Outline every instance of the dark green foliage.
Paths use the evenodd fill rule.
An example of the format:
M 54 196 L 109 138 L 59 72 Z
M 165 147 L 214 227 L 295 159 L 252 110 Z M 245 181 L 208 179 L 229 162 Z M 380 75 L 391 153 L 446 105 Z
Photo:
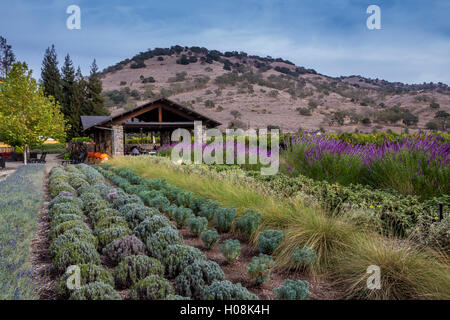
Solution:
M 116 266 L 124 257 L 134 255 L 145 255 L 145 245 L 138 238 L 133 235 L 128 235 L 124 237 L 116 240 L 108 244 L 102 251 L 105 256 Z
M 208 220 L 204 217 L 191 217 L 188 221 L 188 225 L 191 232 L 192 233 L 197 236 L 199 236 L 203 230 L 204 231 L 207 228 L 208 224 Z
M 196 198 L 191 201 L 190 207 L 193 211 L 196 215 L 197 214 L 201 211 L 201 207 L 202 205 L 207 203 L 208 201 L 209 200 L 205 197 L 201 196 Z
M 183 244 L 183 240 L 177 230 L 171 227 L 163 227 L 156 232 L 148 236 L 146 243 L 147 249 L 150 255 L 158 259 L 162 259 L 166 250 L 169 245 L 177 245 L 175 244 L 181 245 Z
M 138 193 L 138 195 L 142 200 L 144 203 L 148 205 L 153 198 L 160 197 L 164 197 L 164 195 L 161 191 L 155 190 L 150 190 L 146 189 Z
M 90 243 L 97 247 L 98 243 L 98 240 L 91 232 L 84 229 L 74 228 L 67 231 L 56 238 L 51 242 L 49 250 L 51 256 L 54 257 L 58 252 L 62 248 L 69 244 L 80 241 Z
M 259 254 L 261 255 L 254 257 L 248 267 L 247 272 L 250 277 L 257 283 L 255 284 L 261 284 L 270 278 L 270 270 L 274 264 L 274 261 L 271 256 L 263 254 Z
M 44 57 L 42 64 L 41 73 L 41 77 L 42 81 L 41 84 L 43 88 L 45 96 L 53 96 L 57 101 L 61 101 L 61 75 L 58 66 L 58 61 L 56 51 L 53 44 L 52 47 L 47 48 Z
M 266 230 L 264 231 L 259 233 L 258 236 L 258 248 L 262 253 L 267 254 L 271 254 L 276 250 L 283 240 L 284 236 L 282 231 L 278 230 Z
M 203 300 L 258 300 L 257 296 L 251 293 L 239 283 L 238 284 L 234 284 L 229 281 L 225 280 L 226 281 L 215 281 L 209 286 L 204 289 Z
M 101 210 L 105 209 L 109 207 L 109 205 L 106 201 L 102 199 L 101 195 L 99 193 L 85 192 L 87 193 L 83 193 L 80 197 L 82 199 L 83 203 L 83 209 L 85 213 L 89 216 L 95 212 Z
M 151 275 L 136 283 L 133 287 L 130 294 L 130 298 L 134 300 L 164 300 L 170 295 L 174 295 L 174 289 L 171 283 L 167 280 L 160 276 L 156 275 Z
M 166 212 L 166 214 L 171 220 L 173 217 L 174 212 L 178 209 L 178 206 L 174 204 L 173 204 L 171 205 L 170 205 Z
M 169 245 L 166 249 L 163 257 L 161 260 L 165 268 L 166 275 L 170 278 L 174 278 L 188 266 L 197 261 L 206 259 L 205 255 L 201 251 L 196 248 L 190 246 L 182 245 Z
M 179 295 L 171 294 L 166 297 L 166 300 L 192 300 L 188 297 L 184 297 Z
M 236 215 L 236 210 L 233 206 L 233 208 L 220 208 L 216 210 L 213 220 L 214 224 L 219 232 L 229 232 L 231 228 L 233 222 Z
M 307 300 L 309 297 L 309 283 L 305 281 L 298 280 L 296 281 L 287 279 L 283 285 L 279 287 L 274 289 L 273 291 L 275 295 L 278 300 Z
M 225 280 L 225 275 L 217 263 L 212 261 L 200 260 L 201 261 L 196 261 L 192 264 L 188 266 L 176 277 L 175 282 L 177 294 L 184 296 L 200 299 L 203 294 L 204 288 L 213 283 L 211 282 Z
M 110 243 L 118 239 L 128 235 L 132 234 L 132 230 L 127 227 L 121 226 L 115 226 L 105 229 L 100 229 L 96 231 L 96 234 L 98 238 L 100 247 L 104 247 Z
M 97 265 L 87 264 L 82 264 L 77 266 L 80 268 L 80 285 L 82 286 L 94 282 L 101 282 L 110 286 L 114 287 L 114 279 L 111 273 L 107 270 L 102 267 Z M 56 284 L 55 289 L 57 294 L 60 299 L 67 299 L 70 297 L 71 293 L 70 289 L 67 286 L 67 280 L 71 274 L 65 273 Z
M 146 241 L 147 237 L 158 231 L 160 228 L 169 227 L 175 229 L 175 228 L 168 218 L 165 217 L 161 215 L 155 215 L 150 218 L 147 218 L 137 226 L 134 230 L 134 232 L 138 238 L 139 238 L 143 241 Z
M 115 269 L 113 273 L 116 284 L 119 288 L 127 288 L 150 275 L 155 275 L 164 276 L 164 268 L 160 261 L 154 258 L 149 257 L 144 255 L 133 255 L 122 258 L 123 259 Z
M 173 219 L 174 219 L 176 223 L 178 228 L 181 228 L 185 226 L 187 222 L 190 218 L 194 217 L 194 215 L 191 209 L 183 207 L 179 207 L 173 211 Z
M 317 258 L 317 253 L 312 248 L 308 247 L 304 247 L 303 249 L 297 248 L 294 251 L 291 256 L 291 260 L 297 265 L 304 267 L 309 267 L 314 263 Z
M 233 262 L 239 257 L 241 250 L 241 248 L 239 240 L 237 240 L 227 239 L 221 246 L 221 251 L 228 263 L 232 263 Z
M 255 211 L 251 209 L 244 212 L 243 216 L 242 216 L 236 220 L 236 225 L 238 230 L 248 236 L 251 236 L 257 229 L 261 221 L 261 214 L 255 212 Z
M 121 300 L 120 296 L 114 289 L 111 285 L 100 282 L 92 282 L 83 286 L 79 289 L 74 291 L 68 300 Z
M 200 237 L 204 244 L 207 249 L 209 249 L 213 247 L 220 239 L 220 237 L 216 229 L 212 228 L 214 229 L 205 230 L 201 233 Z
M 90 229 L 88 225 L 82 221 L 78 220 L 74 220 L 70 221 L 67 221 L 55 226 L 55 227 L 51 229 L 49 236 L 50 239 L 52 240 L 69 230 L 75 228 L 79 228 L 86 231 L 86 232 L 90 232 Z
M 87 242 L 79 241 L 77 242 L 71 243 L 59 249 L 56 255 L 53 259 L 53 266 L 56 271 L 60 273 L 64 273 L 67 267 L 71 265 L 86 264 L 93 264 L 100 265 L 100 257 L 94 245 Z

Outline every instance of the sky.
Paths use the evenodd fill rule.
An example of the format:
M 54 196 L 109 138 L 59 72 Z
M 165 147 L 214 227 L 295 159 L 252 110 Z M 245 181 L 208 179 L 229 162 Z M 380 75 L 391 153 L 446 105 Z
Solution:
M 95 58 L 100 70 L 150 48 L 178 46 L 199 46 L 222 51 L 244 51 L 253 55 L 279 57 L 290 60 L 297 65 L 315 69 L 319 73 L 331 76 L 361 75 L 367 77 L 408 83 L 439 82 L 450 83 L 450 0 L 252 0 L 157 0 L 0 0 L 0 35 L 6 38 L 15 53 L 18 60 L 27 62 L 36 78 L 40 77 L 42 59 L 46 48 L 54 44 L 61 64 L 65 55 L 69 53 L 75 65 L 80 66 L 84 74 L 88 73 L 91 62 Z M 78 5 L 81 10 L 81 30 L 70 30 L 65 26 L 69 15 L 65 12 L 69 5 Z M 365 24 L 370 15 L 365 10 L 371 5 L 378 5 L 381 10 L 381 30 L 369 30 Z

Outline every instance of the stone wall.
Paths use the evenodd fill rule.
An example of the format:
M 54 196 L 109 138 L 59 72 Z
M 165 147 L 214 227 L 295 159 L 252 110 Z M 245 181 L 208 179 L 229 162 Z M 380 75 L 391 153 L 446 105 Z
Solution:
M 112 126 L 113 132 L 113 150 L 112 155 L 115 156 L 120 156 L 124 155 L 124 135 L 123 126 L 119 125 L 115 126 Z

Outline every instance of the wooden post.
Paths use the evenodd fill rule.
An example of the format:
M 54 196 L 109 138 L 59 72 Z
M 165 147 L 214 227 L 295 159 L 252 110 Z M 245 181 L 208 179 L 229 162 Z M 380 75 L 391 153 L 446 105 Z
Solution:
M 159 122 L 162 122 L 162 107 L 160 106 L 159 105 L 158 110 Z

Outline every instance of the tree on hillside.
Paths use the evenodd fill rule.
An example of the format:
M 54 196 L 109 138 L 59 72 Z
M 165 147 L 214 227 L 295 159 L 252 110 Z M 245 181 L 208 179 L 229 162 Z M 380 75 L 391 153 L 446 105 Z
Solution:
M 90 76 L 89 76 L 87 84 L 87 93 L 85 101 L 83 105 L 82 111 L 82 115 L 108 115 L 109 113 L 104 104 L 104 99 L 101 94 L 102 92 L 102 85 L 95 58 L 91 66 Z
M 51 96 L 55 98 L 55 100 L 59 102 L 61 98 L 61 76 L 58 67 L 58 63 L 57 56 L 54 45 L 50 46 L 52 47 L 47 48 L 44 57 L 41 70 L 41 83 L 43 87 L 44 92 L 46 96 Z
M 80 125 L 80 105 L 78 100 L 75 76 L 75 70 L 72 62 L 69 55 L 67 54 L 64 64 L 61 70 L 61 98 L 62 112 L 65 118 L 70 125 L 70 129 L 67 133 L 69 139 L 70 138 L 75 137 L 79 135 Z
M 13 63 L 15 62 L 15 56 L 10 45 L 8 45 L 6 39 L 1 36 L 0 37 L 0 77 L 6 77 L 6 76 L 11 68 Z
M 5 80 L 0 87 L 0 140 L 13 146 L 18 147 L 24 147 L 24 151 L 30 146 L 40 145 L 49 138 L 58 139 L 65 139 L 65 121 L 58 102 L 56 102 L 52 96 L 46 97 L 42 87 L 38 85 L 36 81 L 32 76 L 32 72 L 25 63 L 14 63 Z

